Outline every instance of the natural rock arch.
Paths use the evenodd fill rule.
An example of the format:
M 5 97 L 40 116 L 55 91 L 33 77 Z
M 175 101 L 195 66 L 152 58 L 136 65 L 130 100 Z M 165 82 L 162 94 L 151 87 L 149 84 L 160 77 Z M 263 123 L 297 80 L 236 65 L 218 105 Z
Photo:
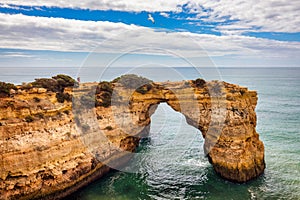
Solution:
M 255 109 L 257 102 L 257 93 L 246 88 L 223 82 L 212 81 L 208 82 L 183 81 L 177 82 L 152 83 L 147 91 L 133 92 L 136 90 L 126 88 L 118 83 L 113 83 L 112 106 L 100 106 L 92 107 L 80 104 L 76 110 L 76 102 L 57 102 L 56 93 L 36 88 L 21 90 L 10 97 L 0 99 L 0 191 L 0 199 L 50 199 L 63 197 L 107 173 L 112 166 L 116 166 L 126 163 L 136 148 L 141 137 L 149 131 L 150 117 L 159 103 L 165 102 L 176 111 L 180 112 L 185 116 L 188 123 L 200 130 L 205 140 L 204 149 L 216 172 L 226 179 L 237 182 L 244 182 L 254 178 L 263 173 L 265 167 L 264 156 L 264 147 L 256 131 L 256 116 Z M 64 93 L 71 94 L 75 97 L 81 94 L 85 97 L 96 84 L 92 83 L 86 83 L 75 89 L 65 88 Z M 32 119 L 30 122 L 23 120 L 30 115 Z
M 262 174 L 265 168 L 264 155 L 264 146 L 255 130 L 256 124 L 256 116 L 255 109 L 257 102 L 257 93 L 254 91 L 250 91 L 246 88 L 224 82 L 212 81 L 198 87 L 191 81 L 185 81 L 181 82 L 173 82 L 155 83 L 151 90 L 145 94 L 131 93 L 131 91 L 126 94 L 127 98 L 122 97 L 125 102 L 129 101 L 130 106 L 131 119 L 136 120 L 134 123 L 143 126 L 150 125 L 150 116 L 154 113 L 157 106 L 160 102 L 165 102 L 176 111 L 181 113 L 185 116 L 187 123 L 200 130 L 205 140 L 204 149 L 210 162 L 213 166 L 216 172 L 226 179 L 236 182 L 245 182 L 254 178 Z M 118 104 L 116 109 L 120 109 L 120 104 Z M 124 126 L 128 127 L 131 125 L 127 124 Z M 122 115 L 122 119 L 127 118 Z

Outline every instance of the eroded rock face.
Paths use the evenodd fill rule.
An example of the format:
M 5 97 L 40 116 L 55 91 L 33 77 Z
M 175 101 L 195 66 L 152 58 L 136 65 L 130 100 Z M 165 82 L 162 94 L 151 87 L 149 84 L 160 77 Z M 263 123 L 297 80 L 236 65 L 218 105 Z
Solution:
M 162 102 L 166 102 L 175 110 L 180 112 L 185 115 L 187 122 L 200 130 L 205 140 L 204 150 L 207 154 L 209 160 L 213 166 L 216 172 L 226 179 L 236 182 L 245 182 L 254 178 L 262 174 L 265 168 L 264 155 L 264 144 L 259 140 L 259 136 L 255 129 L 256 125 L 256 116 L 255 109 L 257 102 L 257 93 L 254 91 L 250 91 L 246 88 L 223 82 L 219 82 L 215 81 L 207 83 L 203 86 L 198 87 L 191 82 L 184 81 L 182 82 L 174 82 L 158 83 L 146 96 L 138 95 L 133 95 L 132 100 L 133 110 L 141 110 L 141 113 L 146 113 L 150 106 Z
M 66 195 L 100 177 L 109 171 L 111 167 L 117 167 L 123 165 L 130 159 L 139 143 L 139 139 L 149 132 L 150 118 L 159 103 L 165 102 L 175 110 L 185 115 L 187 122 L 200 130 L 205 140 L 204 149 L 216 172 L 228 180 L 239 182 L 244 182 L 259 176 L 264 170 L 264 146 L 255 130 L 256 124 L 256 116 L 255 109 L 257 101 L 257 93 L 246 88 L 223 82 L 208 82 L 203 85 L 191 81 L 175 82 L 151 83 L 152 87 L 146 92 L 142 94 L 126 88 L 115 82 L 111 106 L 106 107 L 100 106 L 90 108 L 83 105 L 76 105 L 76 96 L 83 95 L 91 90 L 95 84 L 83 84 L 73 91 L 69 89 L 64 91 L 74 94 L 75 104 L 71 102 L 58 103 L 54 93 L 40 89 L 35 91 L 19 91 L 12 97 L 0 98 L 0 199 L 13 199 L 58 198 Z

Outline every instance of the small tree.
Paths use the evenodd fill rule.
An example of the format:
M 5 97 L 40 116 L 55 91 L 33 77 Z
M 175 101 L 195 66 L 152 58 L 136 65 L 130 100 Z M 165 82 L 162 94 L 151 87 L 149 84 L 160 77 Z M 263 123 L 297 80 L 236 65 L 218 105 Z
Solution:
M 56 92 L 60 92 L 62 93 L 66 87 L 72 87 L 74 86 L 76 82 L 74 79 L 67 75 L 60 74 L 55 76 L 54 76 L 51 78 L 45 78 L 35 79 L 35 81 L 31 83 L 33 85 L 31 86 L 45 88 L 50 91 Z
M 139 76 L 138 76 L 134 74 L 125 74 L 127 75 L 122 75 L 122 76 L 113 80 L 112 82 L 117 82 L 123 85 L 124 87 L 132 89 L 136 89 L 144 85 L 152 83 L 152 81 L 146 78 Z
M 104 82 L 100 82 L 97 87 L 96 90 L 96 94 L 98 94 L 102 92 L 107 92 L 111 94 L 112 94 L 113 90 L 113 87 L 111 82 L 103 81 Z
M 10 91 L 11 89 L 15 89 L 15 90 L 17 89 L 15 85 L 10 83 L 0 82 L 0 97 L 3 96 L 1 97 L 6 97 L 10 95 Z
M 205 86 L 206 82 L 204 79 L 199 78 L 197 79 L 193 81 L 192 81 L 195 86 L 200 88 Z

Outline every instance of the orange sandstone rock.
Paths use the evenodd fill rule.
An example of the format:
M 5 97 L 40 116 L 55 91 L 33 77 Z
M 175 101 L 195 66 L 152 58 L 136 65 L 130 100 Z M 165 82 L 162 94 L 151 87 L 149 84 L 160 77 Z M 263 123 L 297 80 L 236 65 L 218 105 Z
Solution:
M 257 93 L 246 88 L 223 82 L 214 81 L 199 85 L 192 81 L 184 81 L 182 82 L 173 82 L 151 83 L 152 87 L 144 94 L 136 92 L 132 89 L 124 88 L 120 83 L 114 83 L 111 106 L 107 107 L 100 106 L 89 108 L 77 104 L 77 100 L 95 87 L 95 83 L 81 84 L 79 88 L 73 90 L 66 88 L 66 91 L 74 96 L 73 102 L 58 103 L 55 93 L 42 89 L 33 89 L 29 92 L 21 91 L 14 93 L 12 97 L 0 98 L 0 190 L 0 199 L 29 199 L 40 198 L 49 199 L 62 197 L 100 177 L 109 171 L 111 167 L 121 166 L 129 160 L 139 143 L 139 139 L 149 132 L 150 118 L 159 103 L 165 102 L 175 110 L 183 114 L 189 124 L 199 129 L 205 139 L 204 149 L 216 172 L 226 179 L 237 182 L 244 182 L 252 179 L 263 173 L 265 167 L 264 156 L 264 146 L 255 130 L 256 124 L 256 116 L 255 109 L 257 102 Z

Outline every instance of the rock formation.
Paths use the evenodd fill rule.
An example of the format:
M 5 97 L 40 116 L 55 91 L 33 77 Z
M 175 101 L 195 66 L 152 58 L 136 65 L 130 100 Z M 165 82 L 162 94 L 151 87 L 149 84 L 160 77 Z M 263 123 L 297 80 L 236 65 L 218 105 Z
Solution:
M 59 100 L 57 93 L 43 88 L 15 89 L 10 96 L 0 98 L 0 199 L 46 199 L 59 198 L 71 193 L 83 186 L 100 177 L 112 168 L 116 168 L 128 162 L 139 143 L 140 138 L 149 132 L 150 118 L 159 103 L 165 102 L 175 110 L 183 114 L 189 124 L 199 129 L 205 139 L 204 149 L 216 172 L 226 179 L 237 182 L 245 182 L 259 176 L 264 170 L 264 146 L 255 130 L 256 124 L 256 116 L 255 109 L 257 102 L 257 93 L 246 88 L 224 82 L 213 81 L 209 82 L 198 79 L 194 81 L 148 83 L 138 89 L 126 87 L 119 81 L 103 84 L 99 87 L 98 83 L 85 83 L 76 88 L 65 88 L 62 94 L 73 95 L 73 101 Z M 96 99 L 92 94 L 96 94 Z

